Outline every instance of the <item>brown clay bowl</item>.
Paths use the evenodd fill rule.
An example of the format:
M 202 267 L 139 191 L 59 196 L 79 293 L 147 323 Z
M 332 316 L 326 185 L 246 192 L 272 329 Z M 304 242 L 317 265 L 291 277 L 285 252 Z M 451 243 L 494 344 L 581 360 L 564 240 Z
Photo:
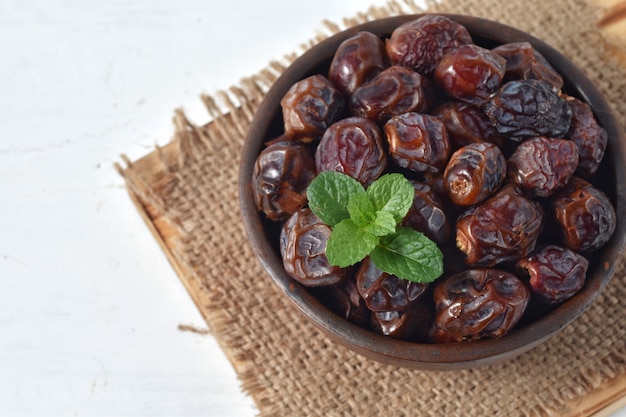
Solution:
M 250 126 L 242 152 L 239 179 L 240 202 L 245 228 L 256 255 L 271 278 L 298 310 L 334 341 L 354 351 L 384 363 L 410 368 L 442 370 L 455 370 L 497 363 L 528 351 L 553 336 L 578 317 L 593 302 L 609 281 L 625 247 L 626 212 L 623 189 L 626 176 L 626 155 L 623 133 L 606 100 L 582 71 L 563 55 L 544 42 L 521 31 L 492 21 L 461 15 L 446 15 L 467 28 L 477 44 L 488 47 L 503 43 L 528 41 L 562 74 L 565 81 L 564 91 L 590 104 L 599 123 L 609 132 L 609 144 L 596 182 L 610 198 L 615 206 L 618 220 L 616 230 L 609 243 L 592 259 L 584 288 L 573 297 L 546 315 L 518 327 L 499 339 L 486 339 L 477 341 L 441 344 L 425 344 L 403 341 L 380 335 L 355 325 L 336 315 L 323 305 L 305 288 L 288 276 L 284 271 L 278 247 L 277 224 L 264 219 L 264 215 L 258 212 L 253 197 L 251 181 L 254 162 L 266 141 L 282 133 L 282 114 L 279 101 L 293 83 L 315 73 L 326 74 L 330 62 L 339 44 L 363 29 L 386 38 L 399 25 L 418 16 L 408 15 L 383 19 L 356 26 L 335 35 L 313 47 L 293 63 L 273 85 L 260 106 Z

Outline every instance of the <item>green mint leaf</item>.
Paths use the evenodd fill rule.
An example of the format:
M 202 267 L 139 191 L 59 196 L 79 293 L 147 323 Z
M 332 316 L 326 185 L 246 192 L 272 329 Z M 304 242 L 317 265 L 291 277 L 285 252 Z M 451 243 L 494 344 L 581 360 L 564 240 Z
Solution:
M 369 224 L 365 226 L 365 230 L 374 235 L 380 237 L 386 236 L 392 234 L 396 232 L 396 226 L 397 222 L 393 215 L 389 212 L 383 211 L 376 212 L 374 221 Z
M 400 278 L 415 282 L 426 283 L 433 281 L 443 274 L 443 254 L 435 243 L 418 231 L 407 227 L 400 227 L 395 234 L 381 238 L 379 244 L 370 254 L 371 259 L 378 268 L 388 273 L 395 275 Z
M 350 219 L 352 219 L 356 225 L 363 228 L 376 221 L 376 212 L 368 196 L 364 193 L 362 194 L 355 194 L 351 197 L 347 207 L 349 213 Z
M 384 211 L 392 213 L 398 223 L 405 217 L 413 202 L 415 190 L 411 184 L 402 174 L 394 173 L 384 175 L 375 181 L 367 190 L 367 194 L 370 198 L 376 211 Z
M 340 267 L 347 267 L 355 264 L 365 258 L 378 244 L 379 238 L 366 231 L 362 228 L 358 226 L 350 219 L 346 219 L 335 225 L 327 243 L 326 254 L 329 264 Z
M 351 177 L 342 173 L 331 171 L 320 173 L 311 183 L 307 189 L 307 195 L 310 209 L 327 225 L 333 227 L 341 221 L 350 217 L 347 207 L 351 197 L 355 194 L 365 193 L 364 187 L 357 181 Z

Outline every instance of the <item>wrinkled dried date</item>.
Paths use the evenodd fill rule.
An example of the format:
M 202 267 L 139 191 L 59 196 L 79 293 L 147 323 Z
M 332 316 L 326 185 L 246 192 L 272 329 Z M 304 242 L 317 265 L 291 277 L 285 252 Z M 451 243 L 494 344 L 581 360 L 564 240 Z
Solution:
M 444 244 L 447 240 L 450 234 L 450 223 L 442 204 L 437 196 L 429 185 L 415 181 L 411 181 L 415 191 L 413 202 L 407 214 L 401 223 L 404 226 L 410 227 L 425 234 L 425 235 L 439 244 Z
M 357 88 L 371 79 L 387 67 L 385 49 L 383 41 L 375 35 L 369 32 L 359 32 L 354 36 L 341 43 L 336 52 L 330 65 L 328 76 L 329 80 L 343 93 L 348 96 L 352 94 Z
M 350 272 L 350 268 L 341 268 L 330 265 L 325 254 L 327 242 L 331 232 L 331 228 L 323 223 L 309 208 L 303 208 L 294 213 L 284 225 L 281 231 L 280 240 L 280 250 L 285 270 L 292 278 L 304 285 L 312 287 L 337 284 L 345 278 Z
M 508 168 L 511 178 L 526 194 L 536 197 L 548 197 L 567 184 L 573 175 L 579 163 L 578 150 L 576 144 L 568 140 L 543 137 L 535 137 L 522 142 L 509 159 Z
M 425 291 L 429 284 L 417 283 L 402 279 L 382 271 L 376 267 L 368 256 L 362 263 L 356 274 L 356 288 L 370 310 L 374 312 L 389 311 L 407 311 L 414 303 Z
M 344 98 L 328 79 L 322 75 L 317 74 L 297 82 L 290 88 L 281 101 L 284 123 L 285 134 L 288 138 L 305 142 L 310 142 L 320 137 L 328 126 L 340 119 L 346 106 Z
M 567 247 L 577 252 L 591 252 L 604 246 L 610 239 L 616 227 L 616 214 L 612 204 L 606 195 L 593 185 L 582 179 L 574 177 L 566 187 L 555 196 L 552 202 L 553 215 L 561 242 Z
M 465 255 L 465 262 L 472 266 L 493 266 L 500 262 L 515 260 L 527 255 L 534 249 L 543 225 L 543 211 L 538 203 L 525 196 L 513 184 L 508 184 L 487 200 L 479 205 L 471 207 L 457 220 L 456 239 L 457 246 Z
M 315 159 L 317 172 L 332 171 L 341 172 L 354 178 L 366 186 L 370 184 L 380 176 L 386 167 L 386 154 L 383 148 L 380 130 L 375 123 L 367 119 L 359 117 L 349 117 L 341 120 L 330 126 L 325 132 L 316 150 Z
M 597 171 L 603 158 L 607 146 L 608 138 L 606 130 L 598 124 L 589 105 L 577 99 L 570 97 L 567 102 L 572 112 L 572 119 L 569 130 L 564 137 L 576 144 L 579 154 L 579 162 L 577 172 L 586 177 L 592 177 Z
M 270 220 L 283 220 L 307 204 L 306 189 L 316 174 L 313 152 L 304 144 L 285 140 L 281 137 L 261 151 L 255 163 L 252 182 L 254 189 L 255 202 L 259 210 L 266 214 Z
M 436 284 L 434 290 L 435 313 L 434 326 L 430 337 L 432 342 L 439 343 L 470 341 L 486 338 L 495 338 L 503 336 L 520 320 L 530 299 L 529 291 L 521 281 L 513 274 L 505 271 L 494 269 L 470 269 L 445 278 Z
M 436 15 L 426 15 L 401 25 L 395 29 L 390 37 L 386 42 L 386 52 L 392 63 L 405 66 L 425 75 L 430 75 L 443 56 L 464 44 L 469 44 L 473 43 L 471 36 L 465 27 L 444 16 Z
M 450 101 L 436 107 L 431 114 L 439 118 L 444 124 L 446 128 L 451 146 L 456 149 L 469 144 L 474 143 L 488 142 L 503 147 L 504 143 L 503 138 L 480 108 L 469 104 L 456 101 Z
M 551 305 L 562 303 L 577 293 L 584 285 L 589 262 L 586 258 L 566 248 L 553 245 L 549 245 L 534 253 L 530 256 L 517 261 L 516 266 L 528 275 L 532 291 L 544 302 Z
M 389 153 L 391 157 L 398 166 L 418 172 L 430 171 L 437 172 L 444 168 L 450 154 L 450 148 L 445 127 L 441 121 L 433 116 L 416 113 L 406 113 L 393 117 L 383 126 L 389 145 Z
M 490 95 L 498 89 L 504 76 L 507 61 L 499 55 L 479 46 L 469 44 L 460 46 L 455 50 L 443 57 L 435 69 L 434 78 L 439 86 L 450 96 L 459 100 L 475 105 L 482 105 Z
M 486 103 L 484 109 L 485 113 L 500 133 L 512 140 L 518 141 L 535 136 L 562 137 L 569 130 L 572 114 L 567 102 L 554 93 L 547 83 L 532 79 L 528 80 L 511 81 L 503 85 Z
M 430 109 L 434 99 L 431 83 L 427 78 L 407 68 L 399 66 L 392 66 L 381 72 L 369 82 L 358 87 L 351 96 L 350 103 L 350 110 L 353 115 L 364 117 L 383 125 L 390 117 L 408 112 L 425 112 Z
M 444 186 L 451 201 L 459 206 L 471 206 L 484 200 L 499 188 L 506 176 L 506 161 L 503 154 L 496 145 L 485 143 L 474 143 L 458 149 L 450 158 L 444 172 Z
M 544 81 L 556 92 L 560 91 L 563 85 L 563 79 L 559 73 L 552 67 L 542 54 L 532 47 L 531 43 L 525 42 L 516 42 L 501 45 L 492 49 L 492 52 L 496 53 L 506 59 L 506 68 L 504 81 L 534 79 Z

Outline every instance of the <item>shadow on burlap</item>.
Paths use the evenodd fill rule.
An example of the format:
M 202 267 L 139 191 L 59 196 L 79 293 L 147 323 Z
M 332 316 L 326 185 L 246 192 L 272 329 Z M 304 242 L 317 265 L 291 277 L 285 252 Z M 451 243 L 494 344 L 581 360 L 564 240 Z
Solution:
M 170 144 L 121 169 L 129 190 L 205 318 L 214 336 L 232 363 L 244 389 L 254 400 L 261 416 L 547 416 L 581 415 L 570 408 L 591 392 L 626 373 L 626 327 L 622 321 L 626 314 L 626 277 L 623 264 L 618 266 L 615 278 L 589 310 L 557 336 L 533 350 L 503 364 L 458 372 L 425 372 L 403 369 L 374 362 L 351 352 L 327 339 L 294 309 L 267 276 L 253 254 L 244 233 L 238 205 L 237 184 L 239 154 L 248 125 L 265 92 L 294 56 L 273 62 L 262 72 L 243 80 L 240 85 L 212 96 L 201 96 L 214 123 L 195 127 L 179 110 L 175 116 L 176 133 Z M 624 127 L 626 123 L 626 72 L 607 52 L 608 47 L 594 26 L 600 11 L 579 0 L 550 1 L 540 0 L 447 0 L 430 6 L 428 11 L 470 14 L 492 19 L 527 31 L 562 51 L 578 64 L 607 96 Z M 397 14 L 423 12 L 409 1 L 389 3 L 336 25 L 325 21 L 327 34 L 366 20 Z

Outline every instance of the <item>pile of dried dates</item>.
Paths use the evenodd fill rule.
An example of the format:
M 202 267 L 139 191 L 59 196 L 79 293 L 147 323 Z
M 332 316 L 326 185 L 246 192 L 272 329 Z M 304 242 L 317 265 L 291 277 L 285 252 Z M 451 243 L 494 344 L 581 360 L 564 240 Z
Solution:
M 610 199 L 593 183 L 607 146 L 607 132 L 597 122 L 589 105 L 563 92 L 563 78 L 538 51 L 526 42 L 505 44 L 489 49 L 476 45 L 465 27 L 442 15 L 423 15 L 396 28 L 388 39 L 363 31 L 344 41 L 339 47 L 326 74 L 316 74 L 294 84 L 281 101 L 285 134 L 269 140 L 256 161 L 252 180 L 257 208 L 281 230 L 279 243 L 286 273 L 309 289 L 332 310 L 360 326 L 388 336 L 417 342 L 442 343 L 502 336 L 518 324 L 535 319 L 576 294 L 585 283 L 590 257 L 606 244 L 616 228 L 616 214 Z M 444 255 L 445 274 L 431 285 L 407 281 L 383 272 L 367 259 L 351 268 L 329 266 L 324 252 L 331 229 L 307 208 L 306 188 L 321 171 L 340 171 L 367 186 L 386 172 L 400 172 L 413 183 L 415 190 L 414 204 L 401 225 L 415 228 L 437 243 Z

